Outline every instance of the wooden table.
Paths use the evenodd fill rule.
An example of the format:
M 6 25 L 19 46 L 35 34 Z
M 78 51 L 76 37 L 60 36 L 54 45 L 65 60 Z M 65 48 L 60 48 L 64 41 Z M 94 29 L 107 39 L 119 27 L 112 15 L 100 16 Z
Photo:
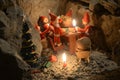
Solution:
M 64 35 L 65 39 L 66 37 L 69 44 L 68 47 L 69 45 L 69 50 L 71 54 L 75 54 L 76 40 L 80 37 L 77 37 L 81 34 L 79 32 L 75 32 L 75 28 L 68 28 L 62 28 L 65 33 L 66 31 L 66 34 Z M 67 29 L 67 33 L 66 30 L 66 29 Z
M 75 32 L 77 33 L 70 33 L 64 36 L 67 38 L 69 45 L 68 43 L 70 53 L 72 54 L 76 54 L 75 53 L 76 44 L 77 36 L 79 36 L 79 33 Z

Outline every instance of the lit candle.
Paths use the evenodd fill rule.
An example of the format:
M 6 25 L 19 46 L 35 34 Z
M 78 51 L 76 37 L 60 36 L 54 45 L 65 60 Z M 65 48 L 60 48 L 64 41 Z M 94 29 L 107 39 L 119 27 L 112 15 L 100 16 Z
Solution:
M 66 67 L 67 66 L 66 61 L 66 54 L 64 52 L 62 56 L 63 62 L 63 67 Z
M 73 19 L 72 23 L 75 28 L 75 31 L 77 31 L 76 21 L 77 20 Z

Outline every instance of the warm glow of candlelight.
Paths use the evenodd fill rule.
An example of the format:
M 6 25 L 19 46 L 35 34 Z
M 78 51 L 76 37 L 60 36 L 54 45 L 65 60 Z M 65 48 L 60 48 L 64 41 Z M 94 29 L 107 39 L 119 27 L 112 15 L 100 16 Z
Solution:
M 66 62 L 66 54 L 64 52 L 62 56 L 63 62 Z
M 73 19 L 72 23 L 75 28 L 76 26 L 76 21 L 77 20 Z
M 67 66 L 66 59 L 66 54 L 64 52 L 62 56 L 63 62 L 63 67 L 66 67 Z
M 49 26 L 50 26 L 50 24 L 46 24 Z
M 76 21 L 77 20 L 73 19 L 72 23 L 75 28 L 75 31 L 77 31 Z

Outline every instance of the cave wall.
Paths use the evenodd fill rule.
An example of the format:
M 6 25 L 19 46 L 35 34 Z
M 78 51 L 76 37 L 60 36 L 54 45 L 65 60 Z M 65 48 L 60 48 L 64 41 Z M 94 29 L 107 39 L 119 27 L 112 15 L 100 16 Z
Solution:
M 93 15 L 92 20 L 93 18 L 93 22 L 96 27 L 101 29 L 103 36 L 104 37 L 99 37 L 104 40 L 105 43 L 102 45 L 107 45 L 105 46 L 109 49 L 106 50 L 109 50 L 113 52 L 114 53 L 118 53 L 116 54 L 120 53 L 118 52 L 120 49 L 120 45 L 119 47 L 120 43 L 120 39 L 117 37 L 120 36 L 120 31 L 119 33 L 120 27 L 119 23 L 120 21 L 120 16 L 119 18 L 120 14 L 120 9 L 119 9 L 120 7 L 118 2 L 120 2 L 119 0 L 118 1 L 117 3 L 116 0 L 111 0 L 113 1 L 101 1 L 93 5 L 92 4 Z
M 23 9 L 24 13 L 26 13 L 29 17 L 30 20 L 33 25 L 35 25 L 40 15 L 41 16 L 47 16 L 49 19 L 49 13 L 48 15 L 49 10 L 57 15 L 65 13 L 64 12 L 65 5 L 67 1 L 68 0 L 61 0 L 63 1 L 59 0 L 17 0 L 19 6 Z
M 105 36 L 106 42 L 110 49 L 112 49 L 116 52 L 115 53 L 117 52 L 118 53 L 120 49 L 120 37 L 119 39 L 120 35 L 120 17 L 115 16 L 111 15 L 102 15 L 101 17 L 103 21 L 102 22 L 101 27 Z
M 3 74 L 0 77 L 0 79 L 8 80 L 9 79 L 14 80 L 18 79 L 16 80 L 22 80 L 22 78 L 23 74 L 24 74 L 30 69 L 30 65 L 29 65 L 24 61 L 20 55 L 21 55 L 20 52 L 22 46 L 22 42 L 23 38 L 22 40 L 23 31 L 22 33 L 23 27 L 23 15 L 24 13 L 22 9 L 18 6 L 16 1 L 14 0 L 0 0 L 0 58 L 1 56 L 0 61 L 0 74 Z M 28 18 L 26 16 L 26 21 L 29 26 L 29 33 L 33 36 L 32 39 L 34 45 L 35 43 L 37 47 L 36 51 L 39 55 L 40 57 L 42 49 L 42 48 L 40 40 L 41 40 L 39 34 L 34 28 Z

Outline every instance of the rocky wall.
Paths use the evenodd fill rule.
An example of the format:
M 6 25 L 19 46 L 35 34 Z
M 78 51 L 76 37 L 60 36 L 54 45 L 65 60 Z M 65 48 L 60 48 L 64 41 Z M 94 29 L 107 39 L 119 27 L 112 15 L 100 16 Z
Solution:
M 24 61 L 20 55 L 21 55 L 20 52 L 22 45 L 23 38 L 22 40 L 23 31 L 22 33 L 23 27 L 23 21 L 24 15 L 26 15 L 20 7 L 18 6 L 16 1 L 14 0 L 0 0 L 0 57 L 1 55 L 0 62 L 0 74 L 3 74 L 0 77 L 0 79 L 8 80 L 9 79 L 13 80 L 17 79 L 18 80 L 22 80 L 23 73 L 24 75 L 30 68 L 30 66 Z M 37 49 L 35 50 L 39 55 L 39 56 L 41 55 L 42 47 L 40 40 L 41 40 L 39 34 L 34 28 L 27 17 L 25 19 L 26 21 L 29 26 L 29 32 L 32 36 L 32 40 L 35 45 L 36 45 Z
M 63 1 L 59 0 L 17 0 L 17 1 L 19 5 L 23 10 L 29 17 L 30 20 L 33 25 L 35 25 L 40 15 L 41 16 L 47 16 L 49 19 L 49 13 L 48 15 L 49 10 L 54 13 L 58 15 L 62 13 L 64 13 L 64 11 L 65 7 L 64 7 L 67 1 L 68 0 L 61 0 Z

